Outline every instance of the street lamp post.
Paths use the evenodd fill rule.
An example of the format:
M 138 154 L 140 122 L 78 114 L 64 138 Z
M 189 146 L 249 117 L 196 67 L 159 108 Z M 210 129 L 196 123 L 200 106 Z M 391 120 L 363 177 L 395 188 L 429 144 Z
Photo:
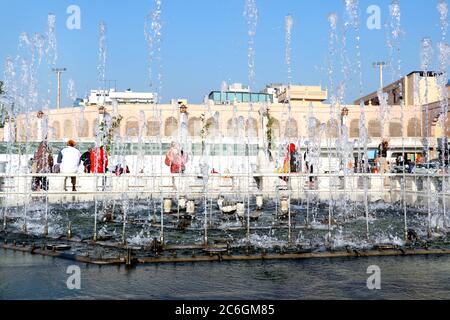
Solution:
M 57 76 L 58 87 L 57 104 L 57 109 L 60 110 L 61 91 L 61 76 L 63 72 L 67 71 L 67 69 L 65 68 L 53 68 L 52 70 Z
M 344 107 L 341 111 L 341 137 L 345 136 L 344 135 L 344 130 L 349 130 L 346 128 L 344 128 L 344 125 L 346 125 L 346 121 L 349 114 L 349 109 L 346 107 Z M 343 160 L 342 153 L 340 154 L 340 158 L 341 168 L 345 170 Z
M 387 63 L 382 61 L 378 62 L 374 62 L 373 65 L 374 68 L 378 68 L 380 73 L 380 89 L 383 89 L 384 85 L 383 84 L 383 70 L 387 65 Z

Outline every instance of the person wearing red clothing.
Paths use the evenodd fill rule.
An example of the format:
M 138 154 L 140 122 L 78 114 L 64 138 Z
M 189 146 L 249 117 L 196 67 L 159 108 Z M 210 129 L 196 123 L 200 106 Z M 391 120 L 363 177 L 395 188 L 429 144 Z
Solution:
M 285 174 L 295 173 L 299 172 L 300 165 L 299 164 L 299 158 L 297 148 L 294 143 L 290 143 L 288 146 L 286 155 L 285 156 L 283 164 L 283 168 L 280 168 L 279 172 Z M 287 182 L 289 187 L 290 179 L 289 181 L 289 176 L 285 176 L 287 177 L 280 177 L 282 180 Z
M 299 172 L 299 166 L 300 168 L 299 162 L 299 158 L 297 148 L 292 142 L 288 147 L 288 150 L 285 156 L 284 163 L 284 172 L 287 173 L 295 173 Z
M 169 150 L 166 155 L 165 164 L 170 167 L 170 171 L 172 174 L 177 173 L 184 173 L 186 168 L 186 164 L 188 160 L 188 158 L 187 153 L 186 155 L 182 149 L 180 152 L 178 144 L 174 142 L 173 141 L 171 147 Z
M 106 153 L 103 147 L 97 147 L 93 149 L 92 150 L 90 154 L 90 159 L 91 173 L 101 173 L 99 174 L 105 173 L 108 165 L 108 158 Z

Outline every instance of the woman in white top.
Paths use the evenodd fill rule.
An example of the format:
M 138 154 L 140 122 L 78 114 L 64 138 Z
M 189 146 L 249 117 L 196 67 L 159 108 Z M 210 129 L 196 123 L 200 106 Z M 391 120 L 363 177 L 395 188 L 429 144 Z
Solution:
M 60 172 L 64 174 L 73 173 L 71 174 L 77 173 L 80 164 L 80 160 L 81 154 L 79 150 L 75 148 L 76 144 L 72 139 L 67 142 L 67 147 L 60 151 L 57 161 L 60 165 Z M 71 177 L 72 191 L 76 192 L 76 177 Z M 64 180 L 64 191 L 67 191 L 66 186 L 67 176 Z

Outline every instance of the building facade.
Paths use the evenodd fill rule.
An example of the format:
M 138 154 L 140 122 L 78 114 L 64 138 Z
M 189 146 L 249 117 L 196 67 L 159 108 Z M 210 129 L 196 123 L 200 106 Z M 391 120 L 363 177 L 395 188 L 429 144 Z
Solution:
M 214 99 L 215 92 L 210 93 L 212 98 L 205 104 L 174 103 L 170 104 L 128 103 L 119 103 L 115 106 L 105 105 L 106 111 L 111 115 L 120 115 L 122 119 L 117 131 L 124 140 L 132 142 L 157 140 L 166 141 L 188 138 L 193 142 L 202 140 L 240 142 L 244 138 L 255 143 L 260 143 L 267 129 L 267 109 L 271 118 L 270 122 L 274 140 L 280 142 L 294 142 L 320 136 L 324 140 L 337 138 L 342 133 L 350 139 L 359 140 L 361 128 L 366 130 L 371 143 L 378 144 L 384 138 L 414 144 L 426 137 L 437 138 L 450 134 L 450 122 L 448 116 L 446 121 L 442 121 L 443 109 L 436 90 L 429 90 L 428 95 L 433 103 L 426 105 L 416 103 L 404 105 L 390 104 L 384 112 L 376 103 L 368 103 L 363 108 L 359 104 L 340 106 L 326 104 L 327 93 L 319 87 L 295 86 L 286 86 L 269 92 L 278 92 L 272 101 L 268 92 L 257 96 L 260 100 L 239 102 L 235 99 L 228 99 L 227 93 L 220 92 L 220 99 Z M 80 142 L 95 142 L 99 121 L 99 105 L 89 105 L 84 107 L 63 108 L 59 110 L 53 109 L 38 113 L 23 114 L 12 120 L 7 121 L 4 128 L 0 130 L 0 138 L 4 141 L 40 141 L 47 135 L 51 141 L 62 142 L 73 138 Z M 251 98 L 251 93 L 234 91 L 234 94 L 248 94 Z M 365 101 L 371 101 L 374 97 L 368 96 Z M 188 137 L 180 137 L 181 133 Z

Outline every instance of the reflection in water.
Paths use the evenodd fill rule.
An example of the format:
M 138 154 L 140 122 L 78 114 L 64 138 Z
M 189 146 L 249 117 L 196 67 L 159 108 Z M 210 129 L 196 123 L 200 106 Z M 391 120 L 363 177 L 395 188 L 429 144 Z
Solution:
M 264 262 L 203 263 L 170 265 L 140 266 L 134 269 L 128 269 L 121 267 L 94 267 L 81 264 L 81 290 L 67 290 L 66 285 L 67 276 L 66 269 L 72 262 L 20 253 L 0 251 L 0 299 L 185 299 L 422 299 L 450 299 L 450 283 L 448 279 L 448 271 L 449 257 L 405 257 L 397 258 L 387 257 L 377 258 Z M 378 265 L 382 272 L 382 290 L 372 292 L 366 288 L 367 268 L 371 265 Z

